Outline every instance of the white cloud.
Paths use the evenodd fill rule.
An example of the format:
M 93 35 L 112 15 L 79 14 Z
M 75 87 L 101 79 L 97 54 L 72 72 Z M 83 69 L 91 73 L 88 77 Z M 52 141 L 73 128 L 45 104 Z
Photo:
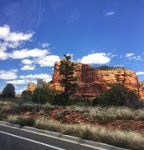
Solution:
M 33 33 L 27 33 L 27 34 L 20 32 L 11 32 L 10 27 L 11 26 L 5 25 L 4 26 L 0 26 L 0 60 L 5 60 L 9 58 L 10 54 L 6 52 L 8 48 L 17 48 L 22 42 L 27 41 L 31 39 L 33 35 Z
M 14 59 L 20 59 L 34 57 L 32 58 L 39 57 L 43 57 L 47 55 L 49 53 L 48 50 L 44 49 L 40 49 L 37 48 L 33 49 L 28 49 L 16 50 L 12 52 L 10 57 Z
M 136 61 L 142 61 L 143 60 L 140 55 L 136 57 Z
M 11 80 L 6 82 L 9 83 L 17 85 L 18 84 L 19 85 L 23 84 L 27 84 L 29 81 L 30 80 L 25 80 L 21 79 L 23 80 Z
M 25 65 L 20 69 L 23 70 L 35 70 L 35 66 L 29 65 Z
M 3 25 L 5 26 L 0 27 L 0 39 L 1 39 L 8 42 L 17 42 L 30 40 L 33 35 L 33 33 L 29 33 L 25 34 L 20 32 L 21 33 L 12 32 L 10 31 L 10 27 L 7 25 Z
M 5 40 L 11 42 L 15 42 L 26 41 L 30 39 L 31 39 L 31 38 L 33 34 L 31 33 L 26 34 L 22 33 L 15 33 L 13 32 L 12 34 L 11 32 Z
M 9 35 L 10 31 L 10 27 L 7 25 L 2 26 L 4 27 L 0 27 L 0 38 L 4 39 Z
M 6 80 L 10 80 L 18 78 L 17 77 L 17 70 L 13 70 L 13 69 L 9 71 L 4 70 L 0 70 L 0 79 Z
M 33 35 L 33 33 L 25 33 L 27 34 L 20 32 L 11 32 L 10 27 L 11 26 L 5 25 L 4 26 L 0 26 L 0 60 L 5 60 L 9 58 L 10 56 L 10 54 L 6 52 L 8 48 L 16 48 L 21 45 L 22 42 L 27 41 L 31 39 Z
M 144 75 L 144 72 L 136 72 L 137 75 Z
M 125 66 L 121 64 L 119 65 L 114 65 L 114 67 L 123 67 Z
M 49 43 L 45 42 L 46 43 L 42 43 L 41 46 L 43 48 L 47 48 L 51 45 Z
M 110 58 L 117 57 L 117 55 L 113 54 L 109 56 L 112 57 Z
M 5 52 L 1 52 L 0 50 L 0 60 L 6 60 L 9 56 L 9 54 Z
M 0 42 L 0 52 L 2 52 L 6 51 L 8 44 L 7 42 Z M 1 39 L 0 38 L 0 40 L 1 40 Z
M 94 54 L 90 54 L 86 56 L 83 56 L 80 60 L 81 63 L 88 64 L 100 64 L 100 65 L 109 63 L 111 60 L 112 59 L 105 54 L 107 53 L 92 53 Z
M 42 67 L 49 66 L 54 66 L 55 62 L 60 60 L 60 57 L 56 55 L 49 55 L 43 58 L 38 59 L 37 63 Z
M 138 56 L 137 56 L 133 53 L 128 53 L 124 56 L 130 61 L 133 60 L 138 61 L 142 61 L 142 59 L 140 55 Z
M 134 53 L 128 53 L 124 56 L 128 58 L 134 56 Z
M 108 12 L 104 15 L 107 16 L 111 16 L 115 14 L 115 11 L 110 11 L 112 12 Z
M 34 62 L 33 61 L 28 59 L 23 59 L 21 62 L 23 63 L 21 64 L 30 65 Z
M 21 79 L 39 79 L 37 78 L 43 79 L 47 81 L 49 81 L 53 78 L 48 74 L 28 74 L 30 75 L 20 76 Z
M 34 61 L 29 59 L 24 59 L 20 62 L 23 62 L 21 63 L 25 65 L 22 67 L 21 66 L 21 70 L 35 70 L 35 65 L 33 65 Z

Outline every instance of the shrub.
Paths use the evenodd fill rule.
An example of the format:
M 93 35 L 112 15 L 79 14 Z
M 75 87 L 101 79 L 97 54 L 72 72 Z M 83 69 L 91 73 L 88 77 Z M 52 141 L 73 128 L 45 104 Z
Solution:
M 22 126 L 33 126 L 35 123 L 35 119 L 34 119 L 31 117 L 18 116 L 14 115 L 16 116 L 8 116 L 8 121 L 10 121 L 10 122 L 18 124 Z
M 114 106 L 122 106 L 126 105 L 129 100 L 132 103 L 138 101 L 139 99 L 138 95 L 134 92 L 136 91 L 131 91 L 124 86 L 125 85 L 119 84 L 113 84 L 109 90 L 104 91 L 101 95 L 96 97 L 93 101 L 93 105 L 96 106 L 96 105 L 109 106 L 113 105 Z
M 36 88 L 34 92 L 32 97 L 32 101 L 36 103 L 39 103 L 39 99 L 40 100 L 40 104 L 44 104 L 48 102 L 51 103 L 54 101 L 55 93 L 56 95 L 56 90 L 48 88 L 49 87 L 43 87 L 42 89 Z
M 32 101 L 32 92 L 30 91 L 25 91 L 25 89 L 22 93 L 21 97 L 23 101 Z
M 57 112 L 56 114 L 56 118 L 59 119 L 63 119 L 65 116 L 70 114 L 71 113 L 67 110 L 63 110 L 65 111 Z
M 38 104 L 30 103 L 25 103 L 21 105 L 17 104 L 14 108 L 13 111 L 16 112 L 26 111 L 37 112 L 39 108 L 39 105 Z
M 55 98 L 52 104 L 54 105 L 63 106 L 68 106 L 72 105 L 81 106 L 88 106 L 92 105 L 92 101 L 82 97 L 70 98 L 69 99 L 65 97 L 65 93 L 57 93 L 55 96 Z
M 41 108 L 44 112 L 48 114 L 49 112 L 50 114 L 50 111 L 54 109 L 55 108 L 57 108 L 55 106 L 48 103 L 47 103 L 43 105 L 42 104 Z
M 54 99 L 52 103 L 53 105 L 64 106 L 68 105 L 69 104 L 69 100 L 66 98 L 65 93 L 57 93 L 54 98 Z
M 92 101 L 83 97 L 77 97 L 73 99 L 70 99 L 69 102 L 70 105 L 85 106 L 89 106 L 92 105 Z

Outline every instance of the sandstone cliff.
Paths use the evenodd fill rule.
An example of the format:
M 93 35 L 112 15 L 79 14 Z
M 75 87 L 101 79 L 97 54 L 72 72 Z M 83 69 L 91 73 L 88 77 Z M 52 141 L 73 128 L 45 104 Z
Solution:
M 141 98 L 142 99 L 144 100 L 144 81 L 143 81 L 141 82 L 140 83 L 140 92 L 139 90 Z
M 144 89 L 144 81 L 141 81 L 140 84 L 141 88 Z
M 105 90 L 109 89 L 110 88 L 108 84 L 119 83 L 124 84 L 127 88 L 131 90 L 135 90 L 140 96 L 143 100 L 144 98 L 144 91 L 141 87 L 140 89 L 140 83 L 136 74 L 132 71 L 127 69 L 121 68 L 117 68 L 99 69 L 93 68 L 89 65 L 83 64 L 76 64 L 74 75 L 75 76 L 77 77 L 77 82 L 78 86 L 74 94 L 76 96 L 80 96 L 89 98 L 93 98 L 97 95 L 98 95 Z M 58 71 L 60 63 L 58 62 L 55 64 L 53 77 L 52 80 L 52 84 L 49 86 L 59 91 L 63 91 L 63 89 L 60 85 L 61 76 L 60 76 Z
M 27 87 L 26 91 L 31 91 L 33 94 L 34 90 L 38 87 L 37 86 L 35 83 L 31 82 L 29 82 Z

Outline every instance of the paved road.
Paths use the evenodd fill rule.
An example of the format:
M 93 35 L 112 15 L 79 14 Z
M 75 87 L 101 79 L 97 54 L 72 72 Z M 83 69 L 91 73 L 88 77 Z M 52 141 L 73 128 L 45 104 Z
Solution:
M 13 128 L 5 126 L 1 126 L 0 124 L 0 150 L 95 150 L 92 148 L 86 147 L 79 144 L 68 142 L 58 139 L 57 139 L 51 137 L 47 137 L 42 135 L 37 135 L 39 134 L 32 133 L 18 129 Z

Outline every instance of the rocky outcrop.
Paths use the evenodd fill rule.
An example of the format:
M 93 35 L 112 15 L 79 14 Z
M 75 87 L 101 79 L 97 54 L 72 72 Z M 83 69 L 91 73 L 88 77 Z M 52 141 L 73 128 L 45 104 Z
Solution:
M 31 91 L 33 93 L 36 88 L 37 88 L 37 84 L 33 83 L 34 82 L 29 82 L 27 87 L 26 91 Z M 42 86 L 41 84 L 42 87 L 47 87 L 48 86 L 47 82 L 42 80 L 42 84 L 41 82 Z
M 140 89 L 140 83 L 136 74 L 132 71 L 127 69 L 121 68 L 93 68 L 89 65 L 83 64 L 76 64 L 74 75 L 75 76 L 77 77 L 77 82 L 78 86 L 74 94 L 76 96 L 80 96 L 88 98 L 93 98 L 101 93 L 105 90 L 109 89 L 110 88 L 109 84 L 120 83 L 124 85 L 129 89 L 131 90 L 135 90 L 141 97 L 142 98 L 144 98 L 144 91 L 141 87 Z M 54 72 L 52 80 L 52 85 L 51 83 L 50 87 L 54 88 L 59 91 L 63 91 L 63 89 L 60 85 L 60 81 L 62 77 L 60 76 L 58 71 L 60 63 L 58 61 L 55 65 Z
M 35 83 L 31 82 L 29 82 L 27 87 L 26 91 L 31 91 L 33 94 L 34 90 L 38 87 L 37 86 Z
M 144 81 L 141 81 L 140 84 L 141 88 L 144 89 Z
M 143 99 L 144 101 L 144 81 L 140 82 L 140 89 L 139 92 L 142 100 Z

